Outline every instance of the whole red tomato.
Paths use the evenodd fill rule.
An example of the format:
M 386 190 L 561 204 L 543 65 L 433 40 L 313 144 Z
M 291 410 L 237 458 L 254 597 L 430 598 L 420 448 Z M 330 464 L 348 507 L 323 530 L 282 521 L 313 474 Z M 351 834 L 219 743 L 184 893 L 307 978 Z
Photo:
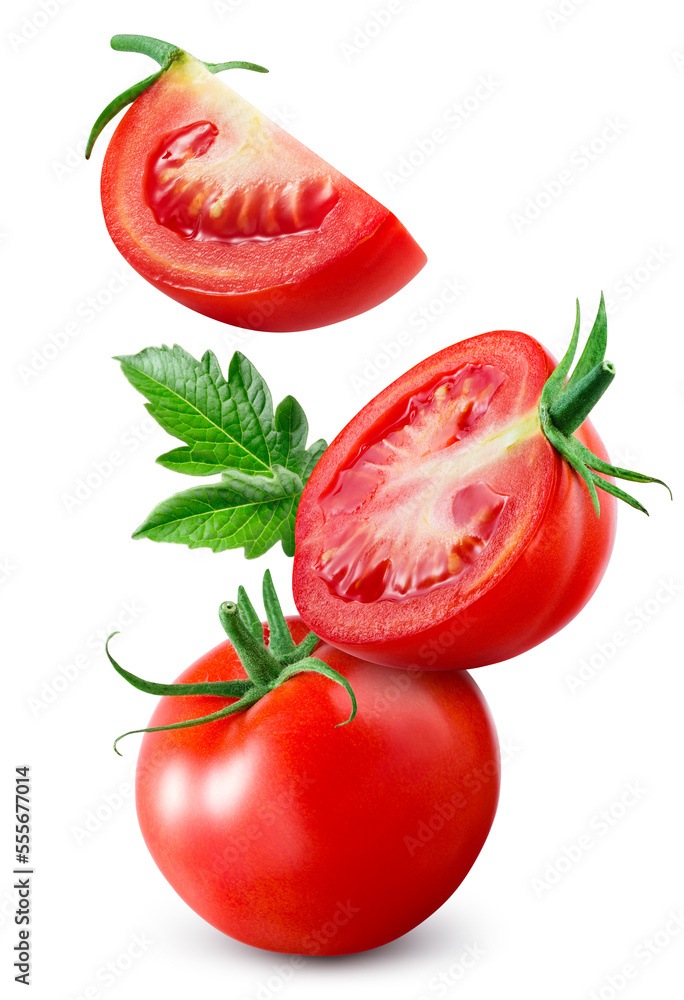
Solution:
M 161 70 L 111 103 L 94 126 L 87 154 L 100 130 L 126 103 L 133 102 L 110 141 L 102 168 L 101 195 L 106 226 L 116 246 L 138 273 L 163 292 L 192 309 L 236 326 L 273 331 L 303 330 L 337 322 L 375 306 L 400 289 L 425 265 L 426 256 L 400 222 L 389 210 L 225 85 L 214 73 L 233 67 L 264 70 L 250 63 L 205 64 L 173 45 L 146 36 L 118 35 L 111 40 L 114 48 L 148 54 L 161 63 Z
M 463 880 L 484 844 L 495 814 L 499 790 L 499 755 L 495 729 L 481 692 L 467 673 L 405 673 L 368 663 L 323 644 L 314 655 L 346 677 L 354 689 L 359 711 L 346 726 L 350 700 L 342 687 L 315 673 L 293 676 L 238 715 L 192 728 L 147 733 L 143 738 L 136 779 L 137 812 L 145 842 L 162 873 L 187 904 L 212 925 L 235 939 L 269 950 L 308 955 L 346 954 L 377 947 L 409 931 L 444 903 Z M 246 676 L 231 643 L 223 642 L 182 673 L 179 682 L 227 681 Z M 164 726 L 215 711 L 232 699 L 163 696 L 149 725 Z M 307 631 L 299 618 L 288 620 L 292 636 L 298 642 Z
M 357 414 L 323 454 L 304 490 L 297 513 L 293 591 L 299 613 L 316 634 L 333 645 L 376 663 L 443 669 L 472 668 L 516 656 L 558 631 L 580 611 L 598 586 L 608 562 L 616 532 L 616 495 L 643 510 L 640 504 L 615 486 L 613 476 L 648 483 L 653 478 L 610 466 L 604 446 L 586 415 L 615 375 L 613 366 L 604 361 L 606 323 L 603 299 L 593 331 L 570 379 L 565 383 L 577 346 L 579 311 L 570 349 L 559 366 L 539 342 L 521 332 L 497 331 L 462 341 L 426 359 L 385 389 Z

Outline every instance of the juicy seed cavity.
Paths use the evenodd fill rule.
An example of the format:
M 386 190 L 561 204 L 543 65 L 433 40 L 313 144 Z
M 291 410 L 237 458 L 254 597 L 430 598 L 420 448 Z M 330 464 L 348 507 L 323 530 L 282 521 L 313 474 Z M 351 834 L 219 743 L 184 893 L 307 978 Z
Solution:
M 366 603 L 382 600 L 402 600 L 421 595 L 456 580 L 478 561 L 497 529 L 508 497 L 489 487 L 477 459 L 477 442 L 468 454 L 467 440 L 476 430 L 505 376 L 493 365 L 469 363 L 410 397 L 396 416 L 339 471 L 318 502 L 324 515 L 323 544 L 315 569 L 333 594 L 347 601 Z
M 143 178 L 144 197 L 158 223 L 187 240 L 234 243 L 249 241 L 268 241 L 296 234 L 318 231 L 339 199 L 339 193 L 330 178 L 323 175 L 277 183 L 244 179 L 244 164 L 232 164 L 230 159 L 205 165 L 201 159 L 213 145 L 220 131 L 210 121 L 200 121 L 175 130 L 162 138 L 148 157 Z

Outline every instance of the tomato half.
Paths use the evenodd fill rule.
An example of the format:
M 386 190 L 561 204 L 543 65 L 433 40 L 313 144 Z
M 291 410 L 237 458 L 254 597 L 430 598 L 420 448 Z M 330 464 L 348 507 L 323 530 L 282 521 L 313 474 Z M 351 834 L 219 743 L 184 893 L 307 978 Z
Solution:
M 174 49 L 167 68 L 131 105 L 109 143 L 102 170 L 101 195 L 106 226 L 119 251 L 144 278 L 182 304 L 221 321 L 243 327 L 275 331 L 309 329 L 340 321 L 373 307 L 395 293 L 421 269 L 427 258 L 403 226 L 388 209 L 262 114 L 187 53 Z
M 144 839 L 161 872 L 189 906 L 216 928 L 243 942 L 273 951 L 311 955 L 349 954 L 379 946 L 409 931 L 445 902 L 465 877 L 487 837 L 497 806 L 500 775 L 498 743 L 488 708 L 476 684 L 467 673 L 399 672 L 363 661 L 323 644 L 314 654 L 346 677 L 355 691 L 359 711 L 348 725 L 349 699 L 345 690 L 319 674 L 298 674 L 238 715 L 191 728 L 148 733 L 143 737 L 136 777 L 137 812 Z M 231 643 L 223 642 L 180 675 L 180 682 L 226 681 L 246 676 Z M 163 696 L 151 720 L 151 726 L 166 725 L 217 710 L 232 699 Z M 288 623 L 296 642 L 308 632 L 298 618 Z
M 323 455 L 304 490 L 297 516 L 293 591 L 298 610 L 311 629 L 328 642 L 371 661 L 392 665 L 448 669 L 474 667 L 514 657 L 555 633 L 576 615 L 596 589 L 608 562 L 615 534 L 616 504 L 614 497 L 602 492 L 598 517 L 585 483 L 548 441 L 540 426 L 539 398 L 556 362 L 536 340 L 520 332 L 496 331 L 457 343 L 427 359 L 383 391 L 352 420 Z M 605 449 L 588 420 L 574 436 L 601 459 L 607 460 Z

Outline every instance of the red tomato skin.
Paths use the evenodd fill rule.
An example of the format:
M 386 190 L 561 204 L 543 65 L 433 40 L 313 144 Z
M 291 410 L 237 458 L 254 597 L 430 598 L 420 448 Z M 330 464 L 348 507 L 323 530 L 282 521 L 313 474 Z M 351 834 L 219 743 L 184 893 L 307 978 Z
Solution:
M 183 305 L 219 321 L 243 328 L 276 332 L 289 332 L 315 329 L 351 318 L 380 304 L 409 282 L 428 259 L 402 224 L 390 211 L 386 216 L 372 235 L 358 244 L 351 252 L 303 280 L 258 289 L 250 293 L 230 293 L 213 294 L 164 282 L 138 271 L 155 287 Z
M 303 545 L 318 494 L 325 488 L 336 460 L 334 450 L 339 440 L 341 456 L 354 436 L 344 437 L 352 426 L 353 420 L 328 450 L 310 478 L 299 506 L 292 592 L 300 614 L 324 641 L 369 661 L 396 667 L 441 670 L 471 669 L 515 657 L 552 636 L 576 616 L 596 590 L 608 565 L 615 538 L 618 501 L 605 491 L 598 491 L 601 514 L 597 518 L 585 483 L 544 437 L 538 473 L 545 500 L 534 534 L 505 573 L 491 587 L 453 611 L 433 616 L 425 603 L 417 606 L 411 629 L 396 629 L 396 634 L 357 642 L 342 640 L 334 609 L 340 600 L 330 595 L 325 584 L 313 577 Z M 540 344 L 523 334 L 499 330 L 481 337 L 515 338 L 516 349 L 541 351 L 545 362 L 537 382 L 537 400 L 547 376 L 557 367 L 554 359 Z M 607 450 L 588 419 L 576 433 L 576 437 L 598 456 L 608 461 Z M 377 611 L 385 621 L 392 618 L 391 601 Z M 466 348 L 482 338 L 476 337 L 462 343 Z M 368 426 L 372 419 L 370 410 L 365 422 Z M 438 607 L 439 596 L 430 608 Z
M 340 686 L 316 674 L 296 676 L 241 715 L 195 728 L 145 734 L 140 752 L 136 780 L 137 813 L 144 839 L 162 873 L 187 904 L 212 925 L 239 941 L 271 951 L 308 955 L 341 955 L 375 948 L 409 931 L 445 902 L 467 874 L 488 835 L 497 806 L 500 778 L 498 742 L 489 709 L 470 675 L 423 672 L 405 674 L 359 660 L 323 644 L 315 654 L 349 678 L 358 699 L 359 713 L 350 724 L 335 728 L 349 716 L 349 697 Z M 223 679 L 244 675 L 230 644 L 225 642 L 198 660 L 178 680 Z M 158 725 L 218 709 L 229 700 L 196 698 L 162 698 L 149 724 Z M 296 618 L 290 626 L 297 639 L 308 631 Z
M 427 257 L 399 220 L 375 199 L 276 126 L 268 123 L 288 151 L 294 147 L 311 160 L 312 170 L 329 169 L 340 190 L 340 202 L 319 233 L 289 237 L 259 245 L 246 243 L 229 252 L 219 244 L 191 244 L 157 223 L 142 194 L 143 172 L 147 156 L 165 132 L 208 115 L 219 120 L 220 112 L 214 105 L 204 106 L 203 99 L 215 102 L 217 81 L 190 59 L 173 67 L 137 99 L 122 118 L 109 143 L 102 167 L 101 198 L 106 225 L 113 242 L 132 267 L 152 285 L 183 305 L 222 322 L 250 329 L 284 332 L 311 329 L 339 322 L 376 306 L 402 288 L 426 264 Z M 317 238 L 316 253 L 307 251 L 300 260 L 300 251 Z M 358 224 L 358 239 L 349 239 L 348 228 Z M 274 276 L 286 271 L 287 281 L 273 281 Z M 240 107 L 247 104 L 225 86 Z

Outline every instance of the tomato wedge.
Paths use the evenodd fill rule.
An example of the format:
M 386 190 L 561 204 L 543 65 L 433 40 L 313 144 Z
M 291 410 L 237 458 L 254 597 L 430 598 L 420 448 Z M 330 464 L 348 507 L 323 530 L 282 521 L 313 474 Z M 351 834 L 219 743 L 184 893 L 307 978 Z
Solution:
M 423 266 L 427 258 L 403 226 L 389 210 L 248 103 L 214 75 L 218 70 L 235 67 L 264 70 L 253 64 L 205 64 L 172 45 L 142 36 L 114 36 L 112 47 L 151 55 L 162 64 L 162 70 L 112 102 L 95 125 L 87 153 L 103 126 L 127 103 L 134 100 L 109 143 L 102 170 L 101 195 L 106 226 L 117 248 L 142 277 L 182 304 L 221 321 L 243 327 L 273 331 L 307 330 L 343 320 L 377 305 L 403 287 Z
M 615 535 L 616 496 L 644 509 L 614 485 L 614 475 L 644 483 L 654 479 L 611 466 L 602 443 L 585 415 L 615 374 L 605 361 L 605 312 L 603 298 L 591 339 L 567 387 L 563 384 L 573 356 L 558 365 L 538 341 L 522 333 L 498 330 L 456 344 L 425 360 L 383 391 L 354 418 L 323 455 L 304 490 L 297 516 L 293 595 L 302 618 L 324 641 L 372 661 L 395 666 L 449 669 L 475 667 L 513 657 L 552 635 L 574 617 L 594 592 L 606 568 Z M 579 326 L 577 322 L 571 348 L 574 356 Z

